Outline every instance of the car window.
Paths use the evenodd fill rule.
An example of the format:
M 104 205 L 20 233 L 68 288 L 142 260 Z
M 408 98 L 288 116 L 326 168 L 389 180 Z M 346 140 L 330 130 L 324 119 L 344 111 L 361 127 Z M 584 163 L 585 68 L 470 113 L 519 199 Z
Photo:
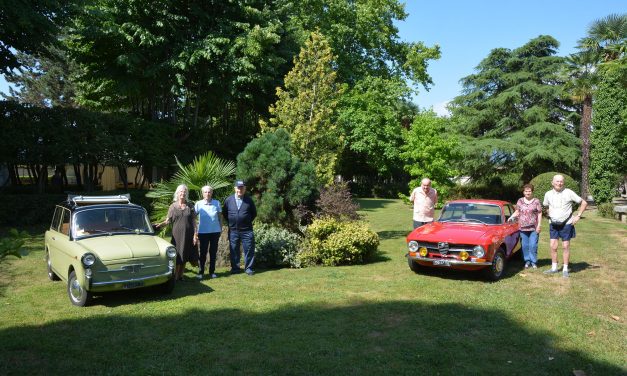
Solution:
M 76 237 L 80 237 L 107 234 L 105 235 L 136 233 L 152 233 L 152 228 L 144 210 L 137 208 L 120 207 L 116 208 L 92 208 L 75 213 L 75 219 L 74 232 Z
M 53 217 L 50 228 L 52 230 L 59 231 L 63 209 L 62 207 L 57 206 L 56 208 L 55 206 L 55 211 Z
M 514 211 L 511 205 L 510 206 L 509 204 L 504 206 L 504 210 L 506 218 L 509 219 L 513 213 Z
M 63 208 L 63 212 L 62 216 L 61 227 L 60 232 L 64 234 L 69 236 L 70 222 L 70 211 L 67 209 Z
M 493 225 L 502 223 L 501 209 L 498 205 L 471 203 L 451 203 L 445 205 L 439 219 L 440 222 L 473 222 Z

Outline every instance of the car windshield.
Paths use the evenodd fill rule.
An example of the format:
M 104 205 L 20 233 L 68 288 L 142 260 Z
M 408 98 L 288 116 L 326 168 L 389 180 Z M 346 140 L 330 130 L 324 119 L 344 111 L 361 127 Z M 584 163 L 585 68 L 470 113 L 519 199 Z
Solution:
M 440 222 L 463 222 L 487 224 L 493 225 L 502 223 L 502 219 L 500 206 L 490 204 L 468 203 L 447 203 L 444 207 L 438 220 Z
M 153 233 L 152 228 L 144 211 L 138 208 L 92 208 L 76 213 L 73 227 L 75 238 L 105 234 L 109 235 L 121 233 L 135 233 L 139 234 L 144 233 Z

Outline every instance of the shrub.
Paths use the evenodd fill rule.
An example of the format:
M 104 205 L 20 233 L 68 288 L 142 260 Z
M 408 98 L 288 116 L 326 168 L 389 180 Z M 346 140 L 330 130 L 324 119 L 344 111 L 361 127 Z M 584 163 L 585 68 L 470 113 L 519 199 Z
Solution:
M 300 263 L 298 255 L 300 250 L 301 238 L 296 234 L 292 233 L 285 229 L 265 224 L 255 225 L 255 263 L 268 267 L 281 267 L 286 266 L 295 268 L 300 267 Z
M 554 176 L 558 174 L 564 175 L 565 187 L 570 189 L 577 193 L 580 191 L 578 182 L 571 177 L 565 174 L 557 172 L 546 172 L 535 177 L 529 182 L 534 185 L 534 195 L 542 201 L 545 193 L 553 188 L 551 183 Z
M 375 254 L 379 244 L 379 239 L 378 235 L 369 229 L 365 223 L 359 221 L 341 222 L 333 218 L 317 219 L 307 228 L 305 248 L 300 257 L 302 264 L 306 265 L 321 264 L 326 266 L 347 265 L 362 263 L 369 261 Z
M 598 212 L 601 217 L 608 218 L 615 218 L 614 207 L 615 205 L 612 203 L 603 203 L 599 205 L 598 206 Z
M 335 183 L 322 189 L 320 193 L 320 198 L 315 202 L 319 210 L 318 215 L 320 217 L 332 217 L 338 219 L 345 218 L 354 220 L 359 219 L 359 215 L 357 212 L 359 205 L 354 202 L 347 183 Z

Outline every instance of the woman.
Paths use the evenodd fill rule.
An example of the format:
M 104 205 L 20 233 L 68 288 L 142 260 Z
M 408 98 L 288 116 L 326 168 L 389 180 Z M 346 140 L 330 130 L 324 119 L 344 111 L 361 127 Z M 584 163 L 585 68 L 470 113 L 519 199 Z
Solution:
M 215 271 L 218 244 L 222 229 L 221 218 L 221 205 L 218 200 L 212 199 L 213 189 L 211 186 L 205 186 L 201 188 L 203 199 L 195 203 L 195 212 L 198 216 L 199 221 L 198 227 L 198 231 L 195 235 L 195 240 L 200 242 L 200 260 L 198 279 L 202 279 L 204 272 L 207 255 L 208 250 L 209 252 L 210 263 L 209 270 L 210 278 L 217 278 Z
M 166 219 L 161 225 L 172 224 L 172 238 L 171 243 L 176 247 L 177 253 L 177 257 L 175 278 L 178 280 L 183 280 L 183 275 L 185 268 L 185 264 L 189 262 L 196 266 L 198 259 L 198 254 L 194 235 L 196 232 L 196 224 L 194 208 L 188 204 L 188 189 L 185 184 L 181 184 L 177 188 L 173 196 L 173 203 L 170 205 Z
M 525 264 L 525 268 L 537 269 L 537 250 L 538 240 L 541 228 L 542 208 L 539 199 L 533 197 L 534 186 L 530 184 L 523 185 L 523 197 L 518 200 L 516 204 L 516 209 L 512 216 L 514 218 L 519 217 L 519 225 L 522 248 Z

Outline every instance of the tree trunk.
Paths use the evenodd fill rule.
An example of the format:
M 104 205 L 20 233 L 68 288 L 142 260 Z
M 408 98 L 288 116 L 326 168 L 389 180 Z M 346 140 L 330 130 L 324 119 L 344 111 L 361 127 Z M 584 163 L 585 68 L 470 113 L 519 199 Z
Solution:
M 584 98 L 583 105 L 583 112 L 581 122 L 580 136 L 582 143 L 582 167 L 581 190 L 581 197 L 585 200 L 587 200 L 589 192 L 589 171 L 590 149 L 590 139 L 592 108 L 592 95 L 588 95 Z
M 117 166 L 120 177 L 123 183 L 123 187 L 125 191 L 128 190 L 128 181 L 127 170 L 126 166 L 122 164 L 118 164 Z
M 37 193 L 40 194 L 44 193 L 47 185 L 48 179 L 48 169 L 46 164 L 41 164 L 43 165 L 39 166 L 39 170 L 37 176 Z
M 73 167 L 76 179 L 76 184 L 79 189 L 82 188 L 82 179 L 80 167 L 80 164 L 74 162 Z
M 17 165 L 8 163 L 7 165 L 10 181 L 12 186 L 17 186 L 21 185 L 21 182 L 19 178 L 19 174 L 17 172 Z

